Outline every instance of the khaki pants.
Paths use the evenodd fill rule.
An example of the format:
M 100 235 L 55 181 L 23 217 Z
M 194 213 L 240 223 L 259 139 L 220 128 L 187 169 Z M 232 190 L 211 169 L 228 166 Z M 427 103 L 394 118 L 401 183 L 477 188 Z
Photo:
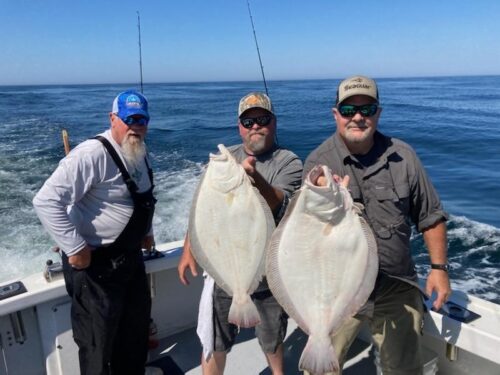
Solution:
M 421 293 L 414 287 L 402 281 L 382 276 L 375 298 L 375 305 L 373 317 L 359 316 L 351 317 L 332 338 L 333 345 L 338 355 L 341 370 L 345 362 L 348 350 L 362 327 L 362 322 L 367 322 L 371 332 L 373 341 L 379 352 L 381 367 L 384 375 L 422 375 L 423 365 L 421 357 L 421 340 L 423 324 L 423 305 Z M 305 370 L 304 375 L 311 375 Z

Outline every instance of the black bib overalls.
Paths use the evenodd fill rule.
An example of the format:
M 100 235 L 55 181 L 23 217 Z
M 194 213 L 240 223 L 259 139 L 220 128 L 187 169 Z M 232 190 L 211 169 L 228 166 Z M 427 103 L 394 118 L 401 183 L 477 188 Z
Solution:
M 82 270 L 73 269 L 68 263 L 67 257 L 63 254 L 63 267 L 67 290 L 72 300 L 71 316 L 74 339 L 79 348 L 80 374 L 89 375 L 111 374 L 116 375 L 132 375 L 143 374 L 147 355 L 147 347 L 151 306 L 151 299 L 142 254 L 142 241 L 151 228 L 155 202 L 153 195 L 152 171 L 148 166 L 151 188 L 143 193 L 138 193 L 136 184 L 130 177 L 116 152 L 106 139 L 95 137 L 103 143 L 119 168 L 130 192 L 134 203 L 134 209 L 127 225 L 113 244 L 95 249 L 92 253 L 90 266 Z

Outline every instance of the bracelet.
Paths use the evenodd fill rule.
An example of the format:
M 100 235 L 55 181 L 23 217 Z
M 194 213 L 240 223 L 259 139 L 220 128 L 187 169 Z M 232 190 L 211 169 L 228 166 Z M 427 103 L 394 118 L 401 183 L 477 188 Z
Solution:
M 431 269 L 436 269 L 441 270 L 447 272 L 449 271 L 449 265 L 447 264 L 431 264 Z

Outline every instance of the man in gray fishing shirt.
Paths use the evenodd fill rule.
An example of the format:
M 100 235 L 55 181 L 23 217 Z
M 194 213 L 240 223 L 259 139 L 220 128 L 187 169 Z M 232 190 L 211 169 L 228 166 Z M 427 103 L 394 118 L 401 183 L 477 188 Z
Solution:
M 350 318 L 334 336 L 332 341 L 342 367 L 347 352 L 364 322 L 368 323 L 375 344 L 380 354 L 381 369 L 384 375 L 422 375 L 423 367 L 420 351 L 424 309 L 421 292 L 418 287 L 416 270 L 410 251 L 411 224 L 421 233 L 429 252 L 431 264 L 426 286 L 426 294 L 436 293 L 434 308 L 439 309 L 448 298 L 451 292 L 448 274 L 446 225 L 447 215 L 432 184 L 414 150 L 406 143 L 384 135 L 377 130 L 381 110 L 377 85 L 374 80 L 363 76 L 355 76 L 344 80 L 338 86 L 336 103 L 332 111 L 336 122 L 337 131 L 310 154 L 305 162 L 304 176 L 316 165 L 326 165 L 338 176 L 348 176 L 349 189 L 354 201 L 364 204 L 363 215 L 373 231 L 377 243 L 379 263 L 379 274 L 373 291 L 367 303 L 358 314 Z
M 126 91 L 116 97 L 109 115 L 110 129 L 94 138 L 80 144 L 65 157 L 34 198 L 33 205 L 43 225 L 60 248 L 67 291 L 72 300 L 71 316 L 74 339 L 79 348 L 80 374 L 144 374 L 146 359 L 151 305 L 151 301 L 142 254 L 142 248 L 150 249 L 153 243 L 152 220 L 156 201 L 153 195 L 153 174 L 148 160 L 144 141 L 149 121 L 148 102 L 142 94 L 134 91 Z
M 302 169 L 302 162 L 294 153 L 279 146 L 276 142 L 276 130 L 277 122 L 271 102 L 267 95 L 253 92 L 243 97 L 240 101 L 238 111 L 238 128 L 243 143 L 227 148 L 243 167 L 271 209 L 276 223 L 280 220 L 284 213 L 290 196 L 300 186 Z M 200 336 L 204 349 L 202 356 L 203 375 L 223 375 L 226 359 L 226 355 L 233 345 L 239 328 L 227 321 L 232 298 L 216 284 L 210 299 L 214 307 L 203 314 L 203 297 L 200 306 L 200 315 L 198 325 L 198 332 L 202 331 L 203 320 L 207 320 L 213 334 L 208 341 L 213 340 L 209 345 L 204 342 L 204 338 Z M 256 326 L 256 335 L 273 374 L 283 375 L 283 341 L 285 337 L 287 325 L 287 316 L 270 291 L 266 281 L 262 281 L 251 297 L 261 317 L 261 323 Z M 183 254 L 178 266 L 179 276 L 183 284 L 189 284 L 184 272 L 189 268 L 193 275 L 197 275 L 196 266 L 188 236 L 186 236 Z M 221 227 L 221 232 L 228 229 Z

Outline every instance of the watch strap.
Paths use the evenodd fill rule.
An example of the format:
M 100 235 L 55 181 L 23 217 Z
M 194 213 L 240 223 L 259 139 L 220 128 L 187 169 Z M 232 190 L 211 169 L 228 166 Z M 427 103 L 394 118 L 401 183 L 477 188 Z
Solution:
M 431 264 L 431 269 L 435 269 L 442 270 L 446 272 L 450 271 L 449 270 L 449 265 L 447 264 L 433 264 L 435 263 Z

